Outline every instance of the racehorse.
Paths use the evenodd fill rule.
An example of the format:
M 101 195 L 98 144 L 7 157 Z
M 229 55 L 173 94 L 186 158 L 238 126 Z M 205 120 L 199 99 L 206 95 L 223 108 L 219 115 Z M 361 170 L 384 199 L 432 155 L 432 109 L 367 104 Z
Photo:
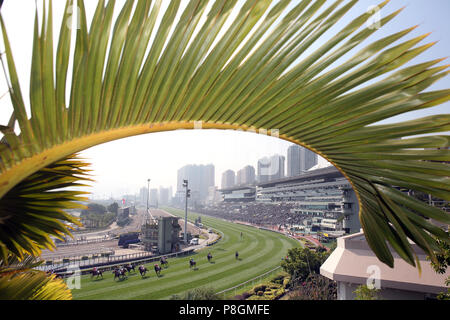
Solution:
M 211 262 L 212 258 L 213 258 L 211 253 L 207 253 L 209 254 L 207 256 L 208 262 Z
M 134 265 L 130 264 L 126 265 L 125 267 L 129 274 L 131 271 L 132 269 L 134 273 L 135 272 L 135 268 Z
M 102 271 L 97 269 L 98 268 L 93 268 L 93 270 L 91 272 L 91 280 L 95 275 L 97 280 L 100 275 L 103 280 L 103 278 Z
M 141 277 L 144 277 L 146 273 L 148 270 L 145 266 L 141 265 L 140 267 L 139 265 L 139 269 L 138 267 Z
M 196 262 L 192 259 L 191 258 L 189 262 L 190 264 L 190 268 L 194 267 L 195 270 Z
M 154 267 L 155 272 L 158 277 L 160 276 L 161 271 L 161 267 L 157 264 L 155 264 Z
M 165 256 L 163 257 L 161 257 L 160 260 L 160 264 L 166 268 L 168 267 L 168 262 Z
M 120 268 L 118 268 L 114 269 L 112 273 L 114 273 L 114 281 L 117 278 L 119 278 L 119 280 L 124 280 L 126 277 L 126 269 L 122 267 Z

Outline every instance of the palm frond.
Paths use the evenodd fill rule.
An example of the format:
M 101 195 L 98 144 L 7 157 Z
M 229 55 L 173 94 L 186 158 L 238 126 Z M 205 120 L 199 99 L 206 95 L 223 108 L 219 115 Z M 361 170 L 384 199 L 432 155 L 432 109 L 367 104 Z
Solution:
M 63 16 L 55 60 L 53 56 L 53 22 L 51 0 L 41 22 L 35 21 L 30 95 L 31 115 L 27 114 L 4 21 L 0 19 L 8 66 L 14 116 L 20 129 L 19 136 L 4 126 L 6 144 L 0 146 L 0 191 L 2 214 L 0 221 L 11 222 L 7 228 L 2 222 L 0 244 L 19 255 L 25 251 L 38 254 L 37 246 L 29 246 L 30 241 L 49 245 L 46 234 L 60 235 L 66 229 L 55 221 L 55 216 L 70 221 L 56 208 L 76 196 L 70 193 L 53 194 L 40 189 L 39 180 L 56 174 L 55 168 L 43 169 L 69 155 L 101 143 L 138 134 L 177 129 L 193 129 L 199 120 L 203 128 L 240 129 L 252 131 L 279 132 L 279 137 L 306 147 L 324 157 L 338 168 L 352 184 L 360 205 L 360 220 L 369 244 L 380 260 L 392 267 L 394 262 L 389 244 L 410 264 L 415 265 L 415 255 L 407 239 L 412 240 L 433 257 L 432 235 L 448 243 L 449 238 L 428 222 L 428 217 L 449 224 L 449 214 L 408 197 L 397 189 L 401 188 L 422 191 L 447 200 L 450 193 L 449 173 L 449 136 L 442 134 L 421 138 L 407 138 L 415 135 L 447 132 L 450 128 L 450 116 L 446 114 L 393 124 L 373 125 L 380 121 L 403 113 L 432 107 L 450 100 L 450 90 L 426 91 L 432 84 L 448 75 L 448 66 L 438 66 L 442 58 L 414 65 L 409 63 L 435 43 L 422 43 L 428 35 L 405 39 L 415 27 L 410 27 L 359 48 L 376 30 L 365 25 L 372 13 L 364 12 L 338 31 L 333 28 L 357 2 L 303 0 L 292 6 L 291 1 L 250 0 L 240 3 L 235 0 L 215 0 L 210 7 L 204 0 L 190 0 L 179 16 L 181 0 L 172 0 L 164 12 L 161 0 L 127 0 L 117 17 L 112 16 L 116 1 L 99 1 L 89 30 L 83 1 L 77 1 L 80 24 L 76 34 L 75 47 L 71 52 L 71 33 L 66 29 L 71 14 L 67 9 Z M 399 14 L 400 10 L 387 14 L 380 22 L 382 28 Z M 334 31 L 334 37 L 317 47 L 326 32 Z M 360 48 L 355 54 L 336 66 L 335 61 Z M 73 58 L 71 82 L 67 79 L 70 57 Z M 27 208 L 22 207 L 18 199 L 27 199 Z M 70 186 L 75 181 L 68 179 L 63 184 Z M 240 9 L 239 14 L 232 16 L 232 9 Z M 388 0 L 377 5 L 383 9 Z M 74 2 L 66 0 L 66 8 Z
M 63 280 L 55 278 L 55 276 L 48 276 L 45 272 L 37 271 L 32 271 L 23 273 L 3 275 L 0 278 L 0 300 L 71 300 L 72 296 L 71 292 Z
M 9 252 L 22 259 L 25 255 L 39 256 L 42 248 L 53 249 L 54 243 L 50 236 L 60 238 L 70 235 L 69 223 L 76 225 L 81 225 L 78 219 L 63 210 L 69 209 L 84 208 L 82 202 L 88 199 L 82 196 L 88 193 L 83 191 L 71 191 L 70 188 L 88 186 L 81 181 L 92 181 L 88 176 L 88 171 L 85 167 L 89 165 L 75 156 L 71 156 L 58 161 L 36 172 L 11 189 L 0 201 L 0 254 L 5 262 Z

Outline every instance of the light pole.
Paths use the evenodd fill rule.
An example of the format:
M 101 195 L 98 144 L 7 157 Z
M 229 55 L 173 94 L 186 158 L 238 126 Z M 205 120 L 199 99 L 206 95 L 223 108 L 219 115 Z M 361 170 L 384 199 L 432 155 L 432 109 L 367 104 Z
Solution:
M 187 243 L 187 213 L 188 203 L 188 199 L 190 196 L 190 189 L 188 189 L 188 180 L 183 180 L 183 188 L 184 186 L 186 190 L 185 197 L 185 221 L 184 226 L 184 241 L 186 245 Z

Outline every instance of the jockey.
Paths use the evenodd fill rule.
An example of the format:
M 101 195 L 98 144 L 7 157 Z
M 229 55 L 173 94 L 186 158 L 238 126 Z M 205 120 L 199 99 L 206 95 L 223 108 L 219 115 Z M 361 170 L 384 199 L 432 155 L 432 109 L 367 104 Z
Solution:
M 97 272 L 97 267 L 94 267 L 92 271 L 95 273 Z

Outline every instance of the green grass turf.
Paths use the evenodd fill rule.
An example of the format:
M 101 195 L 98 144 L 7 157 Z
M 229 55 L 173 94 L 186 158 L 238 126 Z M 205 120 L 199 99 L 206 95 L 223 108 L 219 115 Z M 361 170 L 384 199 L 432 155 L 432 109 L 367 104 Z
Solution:
M 206 227 L 210 227 L 223 233 L 223 238 L 213 246 L 207 247 L 192 255 L 178 258 L 169 258 L 169 267 L 161 271 L 161 277 L 157 277 L 153 269 L 154 262 L 146 265 L 149 270 L 146 278 L 142 279 L 136 267 L 136 274 L 131 273 L 124 281 L 114 281 L 114 275 L 109 271 L 104 273 L 104 279 L 91 280 L 89 274 L 81 277 L 81 289 L 72 289 L 73 299 L 101 300 L 144 299 L 156 300 L 161 299 L 168 299 L 175 294 L 179 295 L 188 290 L 199 287 L 212 287 L 217 292 L 232 287 L 262 274 L 280 265 L 281 260 L 290 248 L 300 246 L 299 242 L 277 233 L 224 221 L 219 219 L 202 215 L 202 222 Z M 184 211 L 169 208 L 167 212 L 184 217 Z M 197 264 L 197 270 L 189 269 L 189 260 L 192 256 Z M 213 255 L 213 263 L 207 262 L 208 251 Z M 199 214 L 189 213 L 189 220 L 193 221 Z M 239 260 L 235 259 L 235 251 L 239 251 Z M 242 231 L 244 238 L 239 237 Z

